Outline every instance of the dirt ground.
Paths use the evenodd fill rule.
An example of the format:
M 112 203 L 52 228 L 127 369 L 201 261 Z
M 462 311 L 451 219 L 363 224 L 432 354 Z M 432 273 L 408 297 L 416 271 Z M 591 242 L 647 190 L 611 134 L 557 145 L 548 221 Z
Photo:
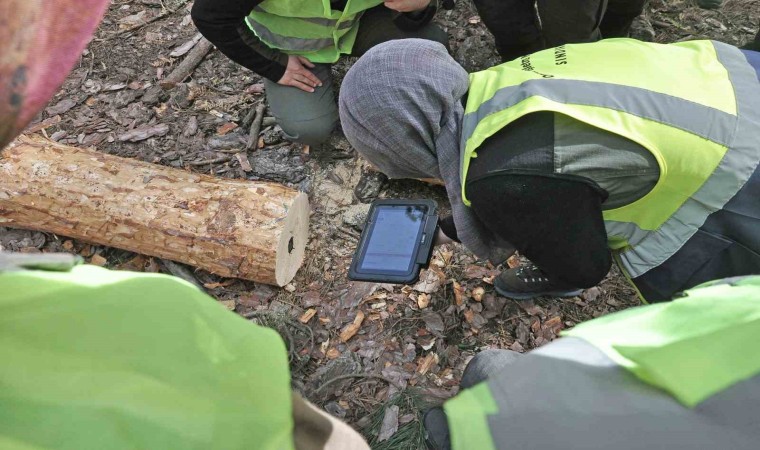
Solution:
M 226 278 L 129 252 L 70 240 L 64 236 L 0 228 L 0 245 L 8 251 L 70 251 L 109 268 L 174 273 L 197 281 L 210 294 L 240 315 L 278 329 L 289 345 L 294 388 L 319 405 L 361 430 L 376 447 L 417 448 L 420 417 L 413 410 L 421 404 L 453 396 L 465 364 L 477 351 L 490 347 L 526 351 L 553 340 L 561 330 L 602 314 L 639 304 L 633 292 L 614 270 L 602 284 L 571 300 L 550 298 L 519 302 L 496 296 L 490 281 L 500 270 L 477 260 L 461 246 L 445 246 L 434 253 L 431 269 L 423 273 L 421 283 L 411 287 L 347 281 L 346 273 L 369 202 L 376 198 L 434 198 L 443 206 L 447 202 L 442 188 L 414 181 L 389 181 L 371 170 L 338 132 L 327 149 L 307 149 L 288 142 L 267 112 L 259 141 L 261 148 L 250 154 L 251 171 L 245 171 L 234 154 L 247 137 L 246 116 L 264 101 L 262 79 L 213 50 L 186 81 L 166 92 L 157 85 L 185 57 L 183 51 L 199 38 L 190 18 L 188 0 L 114 0 L 95 37 L 57 95 L 37 120 L 51 124 L 42 131 L 54 140 L 76 146 L 92 146 L 107 153 L 228 178 L 274 180 L 308 192 L 313 210 L 306 262 L 293 282 L 283 289 Z M 760 0 L 727 0 L 720 10 L 699 10 L 692 0 L 654 0 L 636 24 L 635 37 L 662 42 L 709 38 L 740 45 L 751 39 L 760 21 Z M 499 63 L 491 39 L 468 0 L 463 0 L 454 11 L 442 11 L 436 20 L 450 32 L 453 55 L 470 71 Z M 356 334 L 342 343 L 340 332 L 353 322 L 361 323 Z M 339 80 L 353 61 L 347 60 L 334 66 L 333 75 Z M 400 430 L 380 444 L 377 436 L 385 417 L 385 435 L 397 426 Z M 136 141 L 123 140 L 127 132 L 137 136 Z

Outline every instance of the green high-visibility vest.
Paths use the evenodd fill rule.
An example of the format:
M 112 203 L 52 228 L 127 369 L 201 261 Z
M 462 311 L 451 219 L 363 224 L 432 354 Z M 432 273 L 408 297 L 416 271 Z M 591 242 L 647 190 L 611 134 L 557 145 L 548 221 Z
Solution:
M 590 44 L 566 45 L 533 54 L 471 75 L 461 141 L 463 199 L 469 204 L 464 190 L 470 159 L 477 156 L 477 149 L 484 141 L 515 120 L 532 112 L 553 111 L 629 139 L 650 151 L 659 164 L 660 177 L 654 188 L 643 197 L 629 204 L 603 212 L 609 245 L 626 275 L 634 280 L 664 263 L 694 235 L 712 213 L 720 210 L 744 185 L 760 162 L 760 140 L 757 135 L 760 123 L 760 90 L 755 72 L 739 49 L 719 42 L 695 41 L 663 45 L 627 39 L 612 39 Z M 570 168 L 561 173 L 573 173 Z
M 290 381 L 286 348 L 277 333 L 242 319 L 187 282 L 164 275 L 110 271 L 92 266 L 79 266 L 69 272 L 17 271 L 0 273 L 0 409 L 0 448 L 7 449 L 237 449 L 288 449 L 294 447 Z
M 337 61 L 341 54 L 351 53 L 359 26 L 359 20 L 364 11 L 383 3 L 383 0 L 348 0 L 343 11 L 332 9 L 330 0 L 266 0 L 255 7 L 246 20 L 249 27 L 261 41 L 269 46 L 293 55 L 303 55 L 313 62 L 330 63 Z
M 671 302 L 639 307 L 602 317 L 579 325 L 548 345 L 523 355 L 484 382 L 463 391 L 445 404 L 453 450 L 528 449 L 546 450 L 603 449 L 631 450 L 649 448 L 704 450 L 713 449 L 754 450 L 760 441 L 760 325 L 760 276 L 712 283 L 687 291 L 684 297 Z

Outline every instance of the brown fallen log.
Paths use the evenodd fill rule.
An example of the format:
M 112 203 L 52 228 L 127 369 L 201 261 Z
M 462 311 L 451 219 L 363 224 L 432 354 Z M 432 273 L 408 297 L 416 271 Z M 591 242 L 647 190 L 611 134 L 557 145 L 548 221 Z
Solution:
M 189 264 L 223 276 L 241 278 L 281 286 L 291 281 L 302 263 L 308 231 L 309 207 L 306 195 L 275 183 L 222 179 L 59 144 L 37 136 L 21 136 L 0 153 L 0 225 L 43 231 Z

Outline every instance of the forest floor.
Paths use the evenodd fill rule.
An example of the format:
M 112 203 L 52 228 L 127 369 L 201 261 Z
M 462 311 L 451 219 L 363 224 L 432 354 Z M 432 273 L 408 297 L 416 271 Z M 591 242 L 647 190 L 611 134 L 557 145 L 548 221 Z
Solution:
M 444 189 L 415 181 L 390 181 L 372 170 L 338 132 L 327 149 L 316 151 L 288 142 L 266 112 L 257 150 L 249 153 L 250 168 L 243 167 L 234 153 L 247 139 L 249 113 L 265 100 L 261 78 L 212 50 L 185 82 L 166 92 L 157 85 L 182 59 L 199 36 L 190 19 L 188 0 L 115 0 L 77 67 L 39 118 L 37 128 L 56 141 L 76 146 L 92 146 L 102 152 L 226 178 L 273 180 L 308 192 L 312 209 L 310 235 L 305 263 L 293 282 L 282 289 L 234 279 L 225 279 L 194 268 L 170 269 L 158 259 L 44 233 L 0 228 L 0 248 L 17 251 L 66 251 L 80 254 L 88 261 L 116 269 L 175 272 L 198 281 L 209 294 L 240 315 L 278 329 L 289 344 L 293 386 L 317 404 L 361 430 L 376 447 L 417 447 L 419 416 L 413 411 L 422 402 L 442 400 L 456 394 L 463 367 L 476 352 L 490 347 L 526 351 L 553 340 L 560 331 L 586 320 L 639 304 L 634 292 L 615 270 L 598 286 L 575 298 L 516 301 L 497 296 L 490 282 L 501 269 L 477 260 L 460 245 L 448 245 L 436 250 L 430 268 L 415 287 L 348 281 L 346 274 L 368 206 L 374 198 L 433 198 L 447 209 Z M 635 37 L 662 43 L 707 38 L 740 45 L 752 38 L 760 22 L 760 0 L 726 0 L 721 10 L 701 10 L 690 0 L 653 0 L 636 24 Z M 450 33 L 453 56 L 470 72 L 499 63 L 492 41 L 469 1 L 459 1 L 455 10 L 440 12 L 436 20 Z M 340 80 L 353 60 L 347 59 L 333 66 L 333 76 Z M 376 436 L 385 417 L 385 434 L 400 429 L 380 445 Z M 339 334 L 354 322 L 356 334 L 343 342 Z M 137 130 L 137 142 L 120 140 L 125 133 Z

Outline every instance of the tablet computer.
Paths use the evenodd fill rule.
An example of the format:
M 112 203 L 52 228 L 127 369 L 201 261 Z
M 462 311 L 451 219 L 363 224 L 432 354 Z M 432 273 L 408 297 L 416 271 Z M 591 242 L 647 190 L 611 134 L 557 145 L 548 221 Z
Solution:
M 421 269 L 428 266 L 431 257 L 438 219 L 437 203 L 432 200 L 376 200 L 370 208 L 367 220 L 349 270 L 349 279 L 356 280 L 395 283 L 412 283 L 418 280 Z

